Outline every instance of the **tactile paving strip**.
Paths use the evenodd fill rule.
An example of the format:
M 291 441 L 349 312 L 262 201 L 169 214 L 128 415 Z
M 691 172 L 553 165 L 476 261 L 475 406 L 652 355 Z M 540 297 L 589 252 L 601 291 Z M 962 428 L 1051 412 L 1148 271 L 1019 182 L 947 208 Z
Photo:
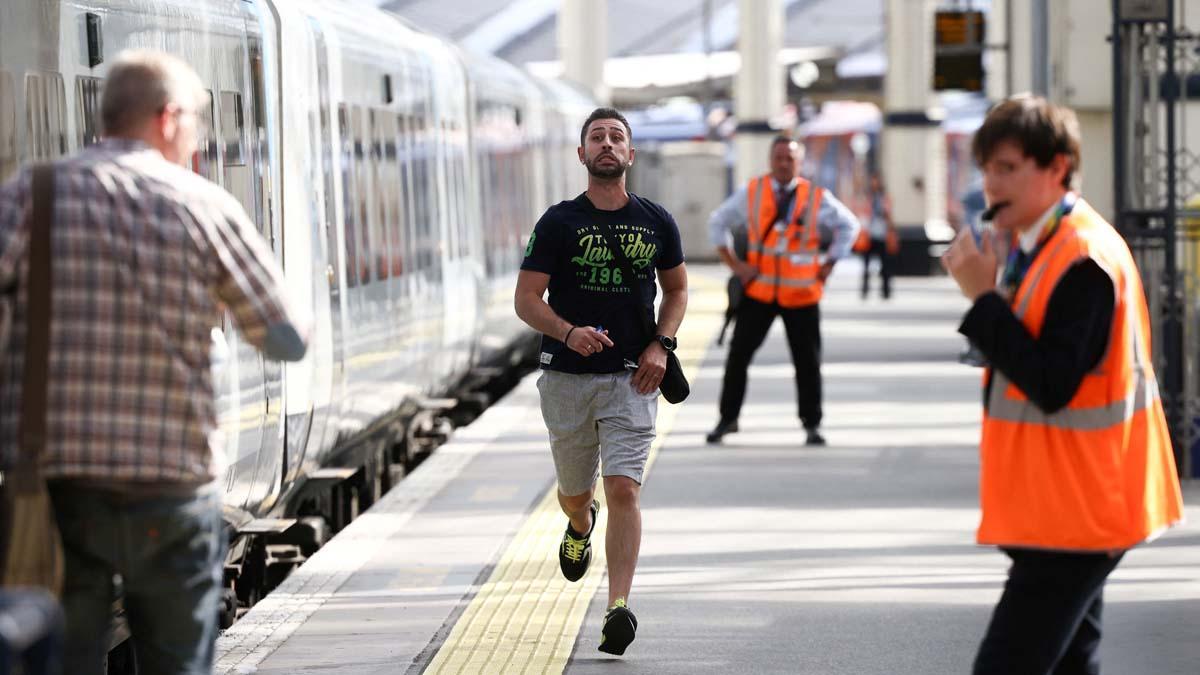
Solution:
M 593 546 L 589 571 L 581 581 L 571 584 L 562 577 L 557 560 L 557 548 L 566 524 L 552 487 L 508 546 L 490 578 L 472 600 L 424 672 L 438 675 L 486 673 L 561 673 L 566 666 L 590 602 L 605 575 L 604 545 L 607 520 L 602 488 L 597 488 L 597 498 L 601 500 L 601 513 L 592 536 Z M 689 381 L 693 380 L 723 317 L 724 297 L 718 283 L 703 277 L 690 281 L 695 292 L 679 337 L 681 362 Z M 647 477 L 663 440 L 669 433 L 679 408 L 660 400 L 656 435 L 646 466 Z

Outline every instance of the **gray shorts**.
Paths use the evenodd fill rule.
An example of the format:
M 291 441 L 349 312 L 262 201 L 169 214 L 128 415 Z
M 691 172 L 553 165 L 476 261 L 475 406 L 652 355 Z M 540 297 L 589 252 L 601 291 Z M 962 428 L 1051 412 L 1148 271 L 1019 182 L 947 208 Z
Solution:
M 627 371 L 609 374 L 572 374 L 544 369 L 537 380 L 542 412 L 548 431 L 560 491 L 567 496 L 579 495 L 589 490 L 596 483 L 602 463 L 604 476 L 626 476 L 641 484 L 649 449 L 655 437 L 655 422 L 659 392 L 642 396 L 630 384 L 632 374 Z

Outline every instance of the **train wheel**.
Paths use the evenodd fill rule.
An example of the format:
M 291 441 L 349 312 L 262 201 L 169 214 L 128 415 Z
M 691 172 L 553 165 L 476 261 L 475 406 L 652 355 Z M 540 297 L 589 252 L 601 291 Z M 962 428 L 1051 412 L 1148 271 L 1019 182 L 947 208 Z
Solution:
M 234 581 L 230 580 L 228 586 L 222 589 L 222 595 L 219 616 L 220 627 L 224 629 L 230 628 L 236 620 L 238 607 L 238 599 Z

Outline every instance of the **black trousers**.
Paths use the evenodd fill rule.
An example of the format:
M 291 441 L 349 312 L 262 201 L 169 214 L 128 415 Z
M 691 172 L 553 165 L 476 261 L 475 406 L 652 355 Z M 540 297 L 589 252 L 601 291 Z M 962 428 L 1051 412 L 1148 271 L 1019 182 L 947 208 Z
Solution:
M 745 396 L 748 367 L 755 353 L 762 344 L 776 316 L 782 315 L 795 373 L 798 409 L 798 415 L 806 428 L 816 428 L 820 424 L 822 416 L 822 385 L 820 369 L 821 349 L 819 304 L 798 308 L 782 308 L 776 304 L 761 303 L 747 297 L 743 299 L 738 309 L 726 364 L 720 401 L 720 416 L 723 421 L 737 421 Z
M 1023 549 L 1003 549 L 1012 560 L 1008 579 L 976 658 L 973 675 L 1097 675 L 1100 671 L 1099 657 L 1103 587 L 1108 576 L 1120 561 L 1122 555 L 1064 553 Z
M 869 274 L 871 257 L 877 257 L 880 261 L 880 274 L 882 285 L 882 295 L 884 299 L 890 298 L 891 292 L 891 278 L 893 274 L 892 268 L 894 261 L 894 256 L 888 253 L 885 239 L 870 239 L 870 248 L 862 253 L 863 263 L 863 273 L 861 291 L 862 298 L 866 298 L 869 292 Z

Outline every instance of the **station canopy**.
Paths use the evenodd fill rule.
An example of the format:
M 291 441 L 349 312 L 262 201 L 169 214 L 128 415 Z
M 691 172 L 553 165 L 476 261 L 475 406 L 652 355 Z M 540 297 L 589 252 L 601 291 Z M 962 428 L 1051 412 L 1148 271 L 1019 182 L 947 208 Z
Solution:
M 705 0 L 608 0 L 608 34 L 609 56 L 604 75 L 616 102 L 641 103 L 678 95 L 702 95 L 728 99 L 738 64 L 738 0 L 709 0 L 710 16 L 707 40 L 704 29 Z M 783 66 L 797 71 L 789 80 L 789 88 L 878 92 L 886 62 L 884 34 L 884 0 L 781 0 L 786 23 L 780 59 Z M 399 15 L 423 30 L 442 35 L 470 50 L 497 56 L 537 73 L 553 76 L 562 70 L 558 61 L 556 27 L 560 0 L 375 0 L 376 4 Z

